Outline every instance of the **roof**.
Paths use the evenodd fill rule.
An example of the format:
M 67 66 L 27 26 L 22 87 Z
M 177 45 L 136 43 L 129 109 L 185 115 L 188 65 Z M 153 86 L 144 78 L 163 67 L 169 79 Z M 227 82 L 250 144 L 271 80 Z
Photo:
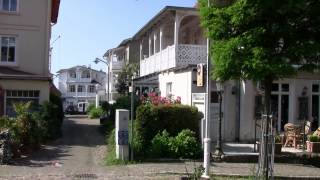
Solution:
M 51 8 L 52 6 L 51 13 L 51 21 L 53 24 L 57 23 L 59 13 L 60 1 L 61 0 L 52 0 L 52 4 Z
M 150 27 L 154 24 L 156 20 L 160 19 L 160 17 L 164 15 L 167 12 L 172 11 L 183 10 L 194 11 L 198 11 L 197 8 L 191 7 L 186 7 L 170 6 L 166 6 L 157 14 L 146 24 L 133 36 L 133 39 L 137 38 L 139 36 L 145 32 L 143 31 Z
M 70 68 L 65 69 L 61 69 L 58 71 L 56 72 L 59 74 L 65 71 L 67 71 L 73 69 L 79 68 L 86 69 L 101 73 L 106 74 L 106 72 L 100 70 L 96 70 L 89 67 L 77 65 L 78 66 L 74 66 Z
M 0 79 L 12 79 L 35 80 L 49 80 L 52 78 L 48 76 L 43 76 L 26 72 L 12 68 L 6 67 L 0 67 Z
M 126 45 L 132 41 L 132 38 L 128 38 L 124 40 L 118 45 L 118 48 Z

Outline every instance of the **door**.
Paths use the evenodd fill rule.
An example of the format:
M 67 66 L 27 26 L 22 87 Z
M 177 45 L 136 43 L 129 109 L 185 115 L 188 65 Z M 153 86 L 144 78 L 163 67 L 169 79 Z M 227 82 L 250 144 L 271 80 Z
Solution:
M 277 129 L 279 131 L 284 131 L 284 126 L 287 122 L 288 124 L 289 114 L 289 95 L 271 95 L 271 112 L 273 116 L 273 127 Z

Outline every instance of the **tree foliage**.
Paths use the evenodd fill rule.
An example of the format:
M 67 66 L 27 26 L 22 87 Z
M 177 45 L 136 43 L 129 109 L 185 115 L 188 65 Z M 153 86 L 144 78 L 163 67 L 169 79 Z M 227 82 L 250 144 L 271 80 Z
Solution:
M 123 95 L 128 94 L 129 90 L 129 84 L 131 83 L 131 79 L 135 73 L 136 75 L 138 71 L 138 65 L 136 64 L 126 64 L 122 69 L 122 70 L 119 74 L 117 78 L 116 88 L 118 93 Z
M 209 8 L 207 0 L 200 0 L 200 8 L 201 20 L 203 27 L 207 29 L 207 34 L 209 38 L 213 40 L 211 50 L 214 68 L 213 73 L 213 78 L 224 81 L 230 79 L 271 80 L 287 77 L 294 75 L 300 70 L 311 70 L 319 67 L 320 43 L 320 0 L 314 0 L 235 0 L 221 1 L 217 0 L 212 2 Z

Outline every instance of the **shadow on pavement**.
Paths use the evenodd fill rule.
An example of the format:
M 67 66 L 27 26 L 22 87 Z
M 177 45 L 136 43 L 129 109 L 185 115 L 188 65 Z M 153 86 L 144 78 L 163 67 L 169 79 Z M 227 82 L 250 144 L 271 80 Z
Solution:
M 10 165 L 14 166 L 18 166 L 39 167 L 51 166 L 57 161 L 61 162 L 65 158 L 69 156 L 73 156 L 71 153 L 71 149 L 78 146 L 83 147 L 90 147 L 94 148 L 101 145 L 105 145 L 104 136 L 100 130 L 100 126 L 97 120 L 92 120 L 84 117 L 74 116 L 69 116 L 64 120 L 63 129 L 63 136 L 60 138 L 43 146 L 40 150 L 33 152 L 32 156 L 17 159 Z

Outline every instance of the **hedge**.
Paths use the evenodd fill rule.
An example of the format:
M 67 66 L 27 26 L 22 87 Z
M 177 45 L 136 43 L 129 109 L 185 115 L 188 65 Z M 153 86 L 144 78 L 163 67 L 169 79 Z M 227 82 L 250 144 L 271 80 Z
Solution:
M 150 145 L 152 139 L 160 132 L 166 130 L 170 135 L 175 136 L 179 133 L 184 129 L 188 129 L 196 133 L 196 137 L 199 137 L 199 123 L 202 117 L 202 115 L 198 112 L 197 108 L 185 105 L 172 105 L 168 106 L 164 105 L 159 106 L 147 105 L 142 105 L 137 108 L 136 114 L 135 129 L 135 136 L 142 139 L 135 138 L 135 142 L 136 141 L 142 142 L 141 146 L 146 147 Z M 139 149 L 141 147 L 134 147 Z

